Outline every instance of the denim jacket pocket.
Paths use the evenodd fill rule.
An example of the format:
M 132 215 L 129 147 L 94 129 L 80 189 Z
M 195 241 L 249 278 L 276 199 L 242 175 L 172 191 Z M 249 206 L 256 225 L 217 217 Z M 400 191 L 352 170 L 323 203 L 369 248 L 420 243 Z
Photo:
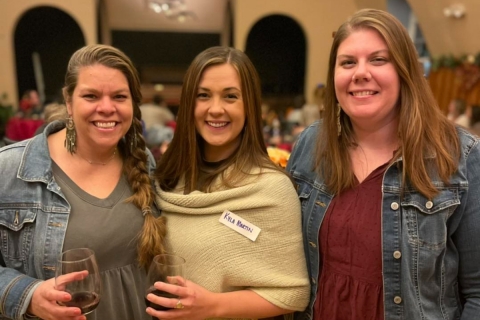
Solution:
M 0 210 L 0 230 L 1 252 L 7 264 L 12 263 L 16 265 L 11 267 L 18 268 L 18 263 L 23 263 L 27 260 L 33 242 L 34 230 L 34 222 L 36 218 L 36 209 L 25 208 L 23 209 L 4 209 Z
M 444 248 L 446 244 L 447 230 L 447 220 L 460 203 L 458 189 L 454 188 L 440 190 L 439 194 L 435 198 L 430 200 L 418 193 L 410 193 L 406 195 L 402 203 L 403 211 L 403 222 L 407 229 L 409 243 L 414 246 L 423 249 L 436 251 Z

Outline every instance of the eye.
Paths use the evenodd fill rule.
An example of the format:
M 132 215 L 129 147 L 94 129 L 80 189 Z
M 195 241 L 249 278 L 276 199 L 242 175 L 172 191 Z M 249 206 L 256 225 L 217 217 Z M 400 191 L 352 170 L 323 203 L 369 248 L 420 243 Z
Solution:
M 87 100 L 92 100 L 96 99 L 96 95 L 92 94 L 84 94 L 82 97 Z
M 197 99 L 208 99 L 209 95 L 207 93 L 203 92 L 199 92 L 197 95 Z
M 373 57 L 375 58 L 371 59 L 371 62 L 376 65 L 382 65 L 388 62 L 388 59 L 384 57 Z
M 233 93 L 230 93 L 226 94 L 225 98 L 228 100 L 236 100 L 238 99 L 238 95 Z
M 120 101 L 125 101 L 128 97 L 126 95 L 120 94 L 118 96 L 117 94 L 114 98 L 115 100 Z
M 352 67 L 355 63 L 355 61 L 350 59 L 346 59 L 348 60 L 344 60 L 340 61 L 340 66 L 346 67 L 349 68 L 347 67 Z

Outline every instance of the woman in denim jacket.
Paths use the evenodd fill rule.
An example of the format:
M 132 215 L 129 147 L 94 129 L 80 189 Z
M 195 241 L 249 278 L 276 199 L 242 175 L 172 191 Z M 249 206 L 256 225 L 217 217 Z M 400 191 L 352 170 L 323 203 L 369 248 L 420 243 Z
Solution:
M 62 251 L 78 247 L 89 247 L 95 251 L 103 284 L 103 293 L 98 308 L 87 319 L 151 319 L 145 312 L 144 291 L 145 270 L 138 265 L 147 266 L 155 253 L 163 252 L 164 221 L 153 216 L 151 208 L 155 194 L 148 174 L 154 169 L 153 157 L 145 151 L 145 143 L 142 137 L 141 116 L 139 105 L 141 100 L 140 85 L 136 71 L 129 58 L 112 46 L 94 45 L 79 49 L 70 60 L 65 79 L 64 95 L 69 116 L 66 122 L 60 121 L 50 123 L 43 133 L 32 138 L 0 149 L 0 251 L 3 262 L 0 268 L 0 319 L 40 318 L 45 319 L 84 319 L 79 308 L 59 306 L 56 302 L 71 300 L 71 294 L 56 290 L 54 280 L 56 260 Z
M 296 181 L 302 208 L 304 244 L 311 284 L 311 301 L 305 312 L 296 315 L 296 319 L 322 319 L 343 320 L 370 319 L 401 320 L 478 319 L 480 314 L 480 180 L 480 150 L 478 138 L 450 124 L 438 107 L 418 62 L 416 52 L 407 32 L 398 20 L 386 12 L 366 8 L 356 13 L 335 32 L 330 57 L 324 120 L 306 129 L 300 137 L 290 158 L 287 169 Z

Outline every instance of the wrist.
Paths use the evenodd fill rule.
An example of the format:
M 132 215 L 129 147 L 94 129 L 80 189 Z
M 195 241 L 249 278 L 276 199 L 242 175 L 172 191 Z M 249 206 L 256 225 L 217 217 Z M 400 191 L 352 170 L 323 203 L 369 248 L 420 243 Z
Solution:
M 212 300 L 211 298 L 212 303 L 210 307 L 211 313 L 212 311 L 211 317 L 214 318 L 223 318 L 225 317 L 225 313 L 222 309 L 222 301 L 221 303 L 222 294 L 220 293 L 212 293 Z

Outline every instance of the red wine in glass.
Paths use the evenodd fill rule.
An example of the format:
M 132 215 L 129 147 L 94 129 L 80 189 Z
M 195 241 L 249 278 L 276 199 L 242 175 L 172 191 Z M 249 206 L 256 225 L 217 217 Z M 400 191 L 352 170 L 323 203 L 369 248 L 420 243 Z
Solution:
M 77 307 L 81 309 L 81 314 L 87 314 L 94 310 L 97 306 L 99 304 L 100 298 L 98 294 L 94 292 L 77 292 L 72 294 L 72 300 L 64 302 L 59 302 L 59 304 L 64 306 L 71 307 Z
M 178 284 L 176 281 L 176 277 L 180 277 L 185 278 L 185 259 L 179 256 L 171 254 L 161 254 L 156 256 L 155 256 L 149 268 L 147 275 L 147 284 L 145 292 L 145 301 L 147 306 L 160 311 L 170 310 L 170 308 L 155 304 L 147 300 L 146 296 L 150 293 L 163 297 L 178 300 L 178 296 L 156 289 L 152 286 L 155 282 L 159 281 L 172 284 Z M 156 319 L 154 316 L 152 319 Z
M 167 292 L 152 288 L 152 289 L 147 290 L 146 295 L 150 294 L 151 293 L 158 296 L 166 298 L 178 298 L 178 296 L 172 294 Z M 148 307 L 150 307 L 156 310 L 162 311 L 171 309 L 173 308 L 171 308 L 156 304 L 148 300 L 147 299 L 145 295 L 145 300 L 147 308 Z
M 77 307 L 81 309 L 82 314 L 87 314 L 96 309 L 101 299 L 101 295 L 102 289 L 100 275 L 94 252 L 90 249 L 86 248 L 77 248 L 62 252 L 57 261 L 55 276 L 55 286 L 57 290 L 68 292 L 72 298 L 70 301 L 56 301 L 60 305 L 70 307 Z

